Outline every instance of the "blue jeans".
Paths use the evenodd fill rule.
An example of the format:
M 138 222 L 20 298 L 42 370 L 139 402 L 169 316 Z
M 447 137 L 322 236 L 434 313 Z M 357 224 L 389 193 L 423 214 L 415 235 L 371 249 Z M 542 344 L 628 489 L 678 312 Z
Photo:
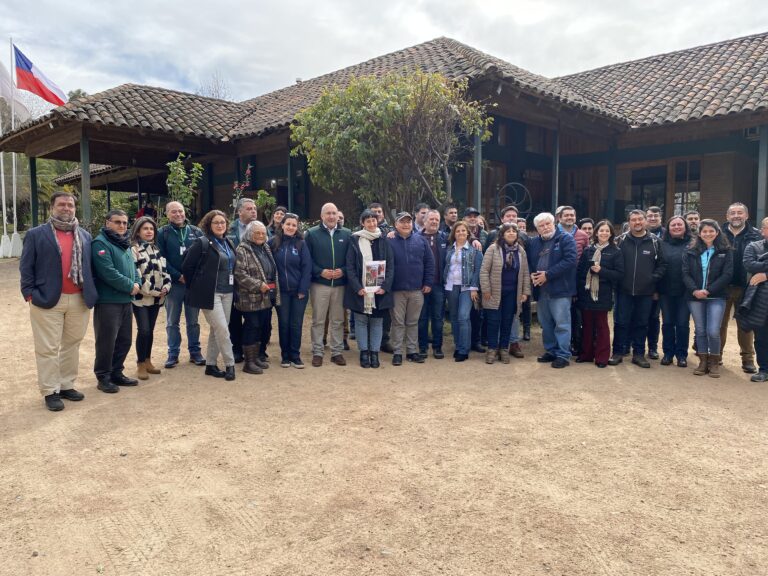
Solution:
M 546 293 L 542 293 L 537 302 L 537 314 L 542 328 L 544 349 L 550 354 L 569 361 L 571 354 L 570 348 L 571 342 L 571 297 L 557 298 L 550 298 Z
M 166 317 L 166 327 L 168 350 L 168 356 L 179 357 L 181 343 L 180 322 L 181 312 L 183 307 L 185 315 L 187 339 L 189 354 L 200 353 L 201 349 L 200 342 L 200 328 L 198 320 L 199 309 L 184 304 L 186 285 L 179 283 L 173 283 L 165 301 Z
M 383 332 L 383 327 L 384 317 L 374 317 L 370 315 L 355 312 L 353 316 L 355 320 L 355 335 L 359 350 L 362 351 L 379 352 L 380 350 Z
M 720 355 L 721 349 L 720 328 L 725 309 L 726 303 L 725 299 L 688 300 L 688 305 L 694 320 L 695 336 L 697 347 L 697 351 L 701 354 L 709 354 Z
M 645 345 L 648 329 L 648 322 L 653 302 L 652 296 L 634 296 L 618 290 L 614 315 L 614 330 L 613 353 L 624 355 L 629 354 L 631 346 L 634 355 L 645 355 Z
M 443 342 L 443 329 L 444 317 L 445 295 L 444 289 L 442 285 L 433 285 L 430 293 L 424 295 L 424 301 L 418 327 L 419 350 L 427 350 L 429 343 L 429 329 L 431 325 L 431 341 L 433 349 L 442 348 Z
M 491 349 L 505 349 L 509 347 L 511 341 L 510 336 L 512 329 L 515 324 L 519 324 L 516 317 L 517 307 L 517 290 L 502 291 L 499 308 L 495 310 L 486 308 L 485 313 L 488 326 L 488 347 Z
M 452 290 L 448 292 L 448 304 L 455 347 L 455 351 L 460 354 L 468 355 L 470 347 L 470 333 L 471 329 L 470 314 L 473 307 L 471 298 L 470 291 L 462 291 L 460 285 L 454 285 Z
M 303 321 L 309 298 L 305 295 L 303 299 L 298 298 L 297 293 L 290 293 L 282 290 L 280 295 L 281 305 L 277 307 L 279 341 L 282 360 L 295 360 L 300 358 L 300 350 L 301 346 Z
M 664 357 L 676 357 L 680 359 L 687 359 L 690 331 L 690 313 L 686 299 L 684 295 L 672 296 L 661 294 L 660 299 L 663 320 L 661 329 L 663 337 L 662 345 Z

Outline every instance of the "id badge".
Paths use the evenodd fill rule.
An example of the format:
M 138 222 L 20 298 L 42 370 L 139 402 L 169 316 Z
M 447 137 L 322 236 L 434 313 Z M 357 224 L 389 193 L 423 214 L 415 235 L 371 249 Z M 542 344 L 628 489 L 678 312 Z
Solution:
M 181 245 L 179 249 L 180 255 L 184 255 L 186 250 L 186 247 L 182 245 Z
M 229 275 L 229 283 L 230 285 L 234 285 L 234 276 L 231 272 Z

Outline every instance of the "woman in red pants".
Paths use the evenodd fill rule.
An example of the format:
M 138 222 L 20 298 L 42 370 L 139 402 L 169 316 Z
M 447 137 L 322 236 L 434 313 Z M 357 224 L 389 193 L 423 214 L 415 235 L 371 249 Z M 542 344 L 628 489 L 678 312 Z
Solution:
M 582 322 L 583 330 L 581 350 L 576 362 L 594 362 L 600 368 L 605 368 L 610 357 L 610 333 L 607 316 L 613 305 L 613 294 L 616 284 L 620 282 L 624 274 L 624 264 L 619 249 L 615 246 L 613 225 L 607 220 L 602 220 L 595 225 L 591 245 L 584 249 L 577 270 L 578 305 L 582 310 Z

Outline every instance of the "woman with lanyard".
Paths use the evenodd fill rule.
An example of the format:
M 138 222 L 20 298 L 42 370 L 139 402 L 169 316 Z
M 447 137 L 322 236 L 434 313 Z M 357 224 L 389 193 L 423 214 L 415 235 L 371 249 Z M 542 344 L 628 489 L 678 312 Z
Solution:
M 267 333 L 267 329 L 271 325 L 272 307 L 280 304 L 280 293 L 275 261 L 267 242 L 268 231 L 261 221 L 252 221 L 246 226 L 236 251 L 235 277 L 237 296 L 236 308 L 243 313 L 245 320 L 243 335 L 244 372 L 252 374 L 262 374 L 264 369 L 269 368 L 269 364 L 260 358 L 261 344 Z
M 394 306 L 394 299 L 391 289 L 394 278 L 393 257 L 389 243 L 382 236 L 377 217 L 371 210 L 367 209 L 360 214 L 360 222 L 364 228 L 352 235 L 347 255 L 347 283 L 344 296 L 344 307 L 354 312 L 354 328 L 360 355 L 360 367 L 365 368 L 380 368 L 379 354 L 383 333 L 384 316 Z M 383 281 L 377 281 L 373 276 L 373 270 L 379 275 L 379 269 L 369 264 L 376 261 L 385 263 Z
M 470 316 L 473 305 L 479 305 L 479 297 L 478 293 L 480 272 L 483 256 L 482 251 L 474 248 L 469 241 L 470 233 L 469 227 L 465 221 L 459 221 L 454 225 L 449 237 L 445 263 L 443 270 L 445 287 L 450 315 L 455 346 L 454 358 L 455 362 L 462 362 L 468 359 L 471 339 L 470 332 L 471 327 Z
M 203 217 L 198 226 L 206 236 L 193 243 L 187 251 L 182 267 L 182 272 L 188 284 L 185 299 L 185 304 L 201 309 L 210 327 L 206 360 L 205 375 L 231 380 L 235 379 L 234 367 L 235 363 L 228 327 L 234 292 L 235 249 L 232 243 L 227 237 L 228 222 L 224 213 L 218 210 L 212 210 Z M 220 353 L 226 366 L 224 371 L 218 368 L 217 360 Z
M 496 240 L 487 250 L 483 259 L 480 275 L 480 283 L 484 308 L 488 325 L 488 348 L 486 354 L 486 364 L 494 364 L 497 355 L 504 365 L 510 363 L 510 353 L 519 359 L 524 356 L 518 343 L 510 344 L 510 336 L 514 318 L 523 302 L 527 300 L 531 293 L 531 287 L 526 254 L 518 239 L 518 226 L 510 222 L 500 226 Z
M 584 249 L 577 270 L 577 291 L 578 305 L 582 311 L 582 332 L 581 347 L 576 363 L 593 362 L 600 368 L 606 368 L 611 353 L 610 343 L 610 331 L 607 317 L 609 312 L 613 307 L 613 295 L 615 287 L 621 282 L 624 274 L 624 262 L 619 249 L 615 246 L 613 224 L 607 220 L 602 220 L 594 226 L 590 245 Z
M 699 232 L 683 255 L 683 281 L 685 285 L 689 308 L 694 320 L 695 334 L 699 363 L 693 374 L 698 375 L 708 374 L 714 378 L 720 377 L 719 367 L 721 358 L 721 349 L 720 328 L 726 305 L 727 292 L 733 273 L 733 253 L 717 222 L 706 218 L 700 222 Z

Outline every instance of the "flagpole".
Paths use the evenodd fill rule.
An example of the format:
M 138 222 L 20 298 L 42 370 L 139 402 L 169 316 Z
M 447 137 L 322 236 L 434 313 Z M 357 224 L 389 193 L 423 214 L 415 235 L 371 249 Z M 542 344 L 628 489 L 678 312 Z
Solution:
M 4 154 L 0 151 L 0 186 L 2 201 L 3 236 L 0 245 L 0 258 L 5 258 L 10 256 L 11 242 L 7 234 L 7 217 L 6 194 L 5 176 L 4 167 Z M 3 134 L 2 114 L 0 114 L 0 138 Z
M 12 151 L 12 186 L 13 214 L 14 232 L 11 238 L 11 244 L 10 257 L 20 257 L 22 245 L 20 236 L 18 232 L 17 205 L 17 192 L 16 153 Z M 11 73 L 13 92 L 15 95 L 16 84 L 12 36 L 9 41 L 10 55 L 10 63 L 14 72 Z M 15 131 L 15 98 L 12 98 L 11 109 L 11 131 Z

